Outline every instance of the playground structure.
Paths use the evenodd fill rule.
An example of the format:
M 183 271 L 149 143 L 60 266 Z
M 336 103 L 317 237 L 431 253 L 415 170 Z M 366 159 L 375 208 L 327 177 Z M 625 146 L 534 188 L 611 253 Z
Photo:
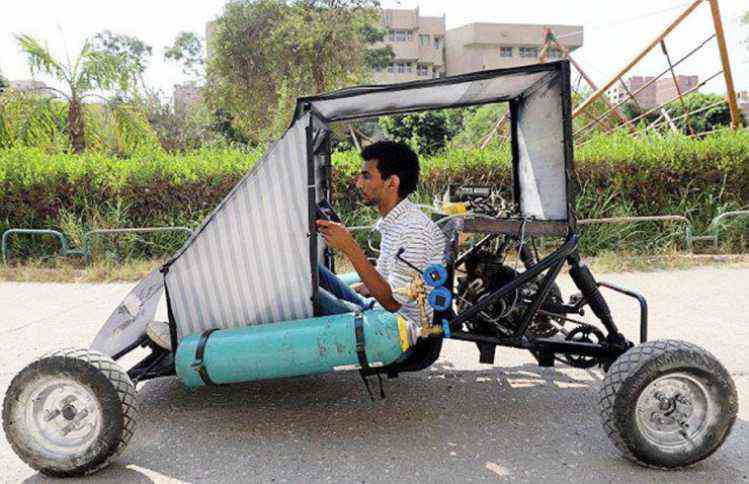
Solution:
M 710 132 L 696 133 L 690 122 L 690 117 L 710 109 L 727 103 L 730 111 L 732 129 L 738 129 L 741 123 L 741 113 L 738 106 L 718 0 L 695 0 L 644 47 L 606 82 L 599 87 L 550 28 L 546 28 L 544 44 L 540 53 L 540 62 L 547 62 L 549 49 L 556 49 L 568 60 L 577 73 L 577 80 L 572 83 L 573 91 L 580 92 L 580 85 L 583 80 L 593 93 L 581 97 L 580 101 L 573 109 L 572 117 L 585 119 L 586 123 L 573 132 L 576 144 L 585 144 L 596 131 L 596 126 L 604 133 L 611 133 L 625 128 L 631 135 L 636 135 L 657 132 L 665 128 L 676 132 L 674 121 L 684 119 L 691 137 L 704 136 Z M 704 3 L 708 3 L 714 32 L 686 54 L 674 62 L 667 45 L 668 36 Z M 677 81 L 676 68 L 708 45 L 712 40 L 716 41 L 722 67 L 718 72 L 711 73 L 697 85 L 683 92 Z M 637 106 L 637 96 L 666 75 L 671 75 L 677 95 L 654 107 L 644 110 L 631 119 L 627 119 L 622 109 L 625 104 L 632 103 Z M 636 90 L 630 91 L 623 78 L 659 45 L 668 67 Z M 699 90 L 705 84 L 722 75 L 725 81 L 726 96 L 721 102 L 689 111 L 684 102 L 684 96 Z M 480 147 L 485 148 L 495 137 L 500 136 L 500 144 L 504 144 L 507 138 L 506 125 L 509 120 L 509 112 L 501 116 L 493 127 L 481 140 Z M 613 102 L 608 98 L 607 91 L 616 85 L 620 85 L 627 94 L 617 102 Z M 644 130 L 639 132 L 636 128 L 637 124 L 653 114 L 660 114 L 656 120 L 646 125 Z M 682 107 L 682 113 L 674 118 L 665 110 L 676 103 Z M 606 107 L 601 112 L 598 108 L 601 102 Z

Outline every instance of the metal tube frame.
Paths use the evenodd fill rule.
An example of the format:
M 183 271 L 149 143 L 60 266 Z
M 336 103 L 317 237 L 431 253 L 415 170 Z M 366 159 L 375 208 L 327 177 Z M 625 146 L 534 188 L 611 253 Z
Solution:
M 306 134 L 306 139 L 308 195 L 308 236 L 310 240 L 309 247 L 310 269 L 311 274 L 312 294 L 311 299 L 313 307 L 313 314 L 319 314 L 319 274 L 317 269 L 318 257 L 317 229 L 316 220 L 317 195 L 316 184 L 316 176 L 314 162 L 314 117 L 308 104 L 308 112 L 310 112 L 309 125 L 305 128 Z
M 540 289 L 522 315 L 521 323 L 515 333 L 508 337 L 499 337 L 472 333 L 460 330 L 452 330 L 451 339 L 491 345 L 512 347 L 529 350 L 541 361 L 551 362 L 555 354 L 570 354 L 595 357 L 605 363 L 613 361 L 633 345 L 623 337 L 613 321 L 603 324 L 608 334 L 605 341 L 599 344 L 575 342 L 546 338 L 535 338 L 526 334 L 531 322 L 541 308 L 554 282 L 565 263 L 575 266 L 579 264 L 577 250 L 578 236 L 571 232 L 564 244 L 554 252 L 525 271 L 512 281 L 484 298 L 480 302 L 455 316 L 450 323 L 450 327 L 462 327 L 462 324 L 470 321 L 481 312 L 486 310 L 496 301 L 510 294 L 526 284 L 533 281 L 545 271 L 548 271 L 544 278 Z M 605 287 L 637 299 L 641 306 L 640 337 L 641 342 L 646 341 L 648 324 L 647 313 L 647 304 L 644 298 L 637 293 L 606 282 L 596 282 L 597 287 Z M 588 303 L 585 296 L 570 312 L 578 311 Z
M 448 319 L 451 327 L 462 328 L 462 324 L 470 321 L 496 301 L 523 286 L 536 280 L 542 273 L 546 272 L 539 290 L 523 314 L 520 325 L 513 335 L 503 338 L 471 333 L 462 330 L 452 331 L 452 339 L 527 349 L 542 362 L 553 361 L 554 353 L 573 354 L 597 357 L 604 364 L 610 363 L 632 346 L 621 334 L 612 320 L 603 322 L 608 334 L 606 340 L 599 344 L 566 341 L 555 339 L 535 338 L 527 334 L 532 321 L 542 308 L 555 280 L 566 263 L 578 268 L 580 260 L 577 252 L 578 238 L 575 232 L 577 224 L 573 201 L 574 187 L 571 174 L 573 167 L 572 126 L 572 111 L 569 79 L 570 75 L 569 65 L 563 64 L 561 69 L 562 83 L 562 99 L 564 139 L 565 172 L 567 197 L 568 231 L 565 241 L 556 251 L 539 261 L 522 257 L 527 269 L 512 281 L 486 297 L 479 303 Z M 513 199 L 520 207 L 521 197 L 518 168 L 519 153 L 517 113 L 520 107 L 518 99 L 510 99 L 509 103 L 510 138 L 513 163 Z M 313 137 L 311 122 L 307 130 L 309 170 L 310 222 L 310 237 L 316 238 L 316 231 L 314 226 L 315 200 Z M 452 267 L 457 267 L 468 255 L 496 239 L 501 234 L 491 234 L 486 236 L 465 253 L 458 257 Z M 310 242 L 310 253 L 313 271 L 313 293 L 317 293 L 317 275 L 314 269 L 316 260 L 316 244 Z M 573 308 L 569 306 L 555 304 L 554 309 L 565 311 L 579 311 L 579 307 Z M 397 366 L 393 368 L 378 369 L 396 374 L 401 370 Z M 325 183 L 330 183 L 331 170 L 324 170 Z M 641 328 L 641 338 L 646 336 L 646 319 Z

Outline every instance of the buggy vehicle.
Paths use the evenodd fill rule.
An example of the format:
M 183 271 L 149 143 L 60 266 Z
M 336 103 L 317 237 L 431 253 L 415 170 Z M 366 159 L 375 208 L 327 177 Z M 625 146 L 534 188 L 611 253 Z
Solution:
M 649 341 L 646 299 L 632 291 L 596 280 L 580 259 L 576 224 L 569 63 L 560 61 L 394 85 L 357 87 L 298 100 L 290 127 L 168 262 L 139 283 L 118 306 L 87 349 L 55 351 L 30 364 L 13 379 L 3 402 L 4 431 L 15 452 L 30 466 L 46 474 L 60 476 L 82 475 L 102 468 L 128 444 L 135 427 L 135 383 L 175 374 L 188 387 L 305 375 L 341 370 L 359 370 L 366 383 L 369 375 L 396 377 L 400 373 L 426 369 L 438 359 L 445 337 L 478 345 L 480 362 L 493 364 L 497 347 L 524 348 L 545 368 L 559 361 L 581 369 L 599 366 L 607 373 L 600 390 L 600 412 L 606 433 L 626 458 L 646 466 L 669 468 L 691 465 L 716 452 L 728 435 L 738 414 L 735 385 L 725 368 L 708 352 L 692 344 L 674 340 Z M 333 269 L 333 256 L 317 233 L 316 218 L 335 216 L 327 202 L 332 200 L 331 123 L 388 115 L 491 103 L 509 103 L 513 200 L 506 208 L 439 214 L 438 221 L 450 240 L 444 266 L 413 267 L 414 277 L 408 288 L 393 288 L 434 309 L 432 321 L 418 320 L 417 330 L 398 315 L 375 309 L 320 317 L 318 263 Z M 602 288 L 631 296 L 641 304 L 638 345 L 619 330 L 602 293 Z M 580 293 L 564 303 L 554 281 L 566 265 Z M 163 294 L 169 321 L 164 343 L 149 329 Z M 117 362 L 137 348 L 147 348 L 149 355 L 126 371 Z M 530 248 L 537 237 L 559 241 L 551 253 L 541 258 Z M 473 207 L 485 207 L 491 196 L 477 188 L 466 191 Z M 519 271 L 503 262 L 507 250 L 515 246 L 526 269 Z M 460 233 L 484 236 L 461 255 L 457 243 Z M 568 317 L 582 312 L 589 307 L 599 322 L 589 325 Z M 402 263 L 408 264 L 408 253 L 398 253 Z

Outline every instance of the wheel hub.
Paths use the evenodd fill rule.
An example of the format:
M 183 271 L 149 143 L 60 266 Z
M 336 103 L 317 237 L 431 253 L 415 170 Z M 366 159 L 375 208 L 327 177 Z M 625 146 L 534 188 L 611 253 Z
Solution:
M 25 414 L 27 423 L 32 436 L 43 452 L 65 456 L 78 455 L 92 444 L 102 429 L 102 415 L 101 408 L 92 391 L 87 387 L 73 380 L 60 378 L 42 380 L 32 389 Z
M 65 419 L 69 420 L 73 420 L 75 417 L 77 413 L 77 411 L 75 407 L 71 405 L 66 405 L 62 410 L 62 414 Z
M 637 416 L 637 423 L 645 437 L 653 443 L 661 447 L 679 447 L 690 443 L 706 430 L 712 404 L 710 395 L 703 383 L 693 376 L 683 373 L 676 373 L 658 378 L 646 387 L 638 399 L 636 408 Z

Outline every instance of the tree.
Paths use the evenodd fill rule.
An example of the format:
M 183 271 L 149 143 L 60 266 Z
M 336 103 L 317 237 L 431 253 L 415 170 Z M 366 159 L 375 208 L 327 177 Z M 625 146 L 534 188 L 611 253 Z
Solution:
M 459 109 L 449 109 L 447 110 L 431 111 L 402 115 L 394 115 L 380 118 L 380 125 L 387 136 L 395 141 L 409 143 L 422 155 L 432 155 L 444 149 L 449 141 L 463 129 L 463 111 Z
M 9 87 L 9 83 L 0 70 L 0 94 L 4 91 Z
M 369 70 L 380 70 L 385 68 L 395 59 L 395 53 L 390 45 L 382 47 L 372 47 L 372 45 L 383 41 L 388 32 L 387 29 L 378 27 L 374 25 L 366 24 L 361 27 L 360 32 L 364 41 L 371 47 L 367 47 L 364 53 L 365 55 L 364 59 L 365 65 Z
M 144 72 L 146 68 L 153 51 L 152 47 L 136 37 L 119 34 L 113 34 L 110 30 L 105 30 L 95 35 L 93 42 L 94 49 L 106 52 L 113 56 L 121 58 L 123 65 L 127 67 L 128 71 L 140 75 Z
M 379 65 L 389 58 L 387 52 L 380 49 L 373 53 L 375 39 L 382 39 L 383 31 L 374 27 L 379 21 L 379 2 L 374 0 L 297 0 L 289 2 L 281 0 L 237 0 L 226 4 L 223 14 L 215 21 L 215 35 L 209 39 L 212 55 L 208 62 L 207 98 L 214 108 L 232 114 L 233 124 L 238 127 L 255 142 L 261 142 L 278 134 L 288 123 L 288 115 L 295 99 L 299 96 L 323 92 L 358 83 L 367 77 L 368 65 Z
M 165 59 L 179 64 L 184 74 L 199 79 L 203 79 L 205 75 L 205 60 L 203 54 L 203 41 L 195 32 L 182 32 L 178 34 L 172 46 L 165 47 L 164 56 Z
M 684 96 L 684 108 L 677 102 L 670 104 L 667 110 L 672 118 L 678 118 L 674 122 L 679 130 L 686 134 L 690 134 L 689 124 L 694 129 L 695 133 L 701 133 L 711 131 L 722 126 L 730 126 L 731 120 L 730 109 L 724 97 L 714 94 L 704 94 L 696 92 Z M 699 110 L 703 111 L 688 116 L 689 123 L 687 123 L 687 117 L 684 117 L 685 112 L 690 113 Z
M 45 88 L 59 94 L 68 104 L 67 122 L 68 134 L 72 148 L 77 154 L 86 149 L 83 102 L 88 98 L 98 95 L 97 90 L 108 91 L 116 88 L 123 92 L 127 91 L 136 72 L 136 64 L 129 62 L 126 56 L 115 54 L 111 51 L 95 47 L 93 42 L 89 40 L 85 41 L 78 56 L 72 61 L 63 62 L 53 56 L 47 45 L 28 35 L 23 34 L 15 36 L 28 61 L 32 74 L 42 73 L 53 77 L 65 85 L 66 91 L 51 87 Z
M 148 91 L 143 76 L 153 52 L 152 47 L 136 37 L 120 34 L 115 34 L 108 30 L 105 30 L 95 35 L 93 39 L 93 49 L 105 52 L 115 58 L 119 58 L 126 71 L 132 74 L 131 81 L 139 81 L 142 89 L 147 92 Z M 135 93 L 137 87 L 133 85 L 126 91 L 122 91 L 118 93 L 119 97 L 124 97 L 129 93 Z
M 454 146 L 466 148 L 479 147 L 486 138 L 496 127 L 498 122 L 505 114 L 508 108 L 506 103 L 492 103 L 483 106 L 467 108 L 463 119 L 463 128 L 455 137 L 453 141 Z M 500 129 L 503 137 L 507 133 L 509 124 L 506 119 L 503 128 Z

